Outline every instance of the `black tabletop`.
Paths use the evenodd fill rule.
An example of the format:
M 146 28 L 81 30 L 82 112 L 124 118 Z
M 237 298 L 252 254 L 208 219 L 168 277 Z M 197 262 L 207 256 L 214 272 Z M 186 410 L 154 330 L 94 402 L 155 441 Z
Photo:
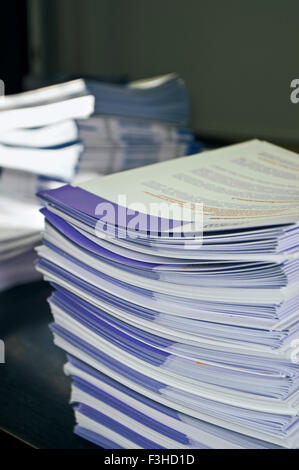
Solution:
M 65 353 L 57 348 L 53 343 L 52 335 L 48 328 L 48 324 L 52 321 L 51 315 L 46 300 L 51 291 L 49 285 L 43 282 L 39 282 L 18 287 L 0 294 L 0 337 L 5 343 L 5 364 L 0 364 L 0 428 L 35 448 L 48 449 L 87 449 L 97 447 L 72 433 L 75 422 L 72 408 L 68 403 L 70 392 L 70 379 L 63 374 L 62 367 L 66 360 Z

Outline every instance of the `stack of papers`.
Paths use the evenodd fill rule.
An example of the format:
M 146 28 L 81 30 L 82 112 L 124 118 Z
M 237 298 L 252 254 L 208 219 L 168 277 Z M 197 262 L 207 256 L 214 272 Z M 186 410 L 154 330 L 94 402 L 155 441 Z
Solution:
M 40 204 L 34 195 L 38 191 L 59 186 L 64 182 L 71 182 L 74 178 L 84 146 L 76 136 L 77 131 L 76 119 L 87 119 L 94 111 L 94 97 L 88 94 L 85 82 L 81 79 L 70 82 L 16 95 L 4 96 L 0 98 L 0 215 L 0 291 L 20 283 L 29 282 L 37 278 L 37 273 L 33 268 L 34 248 L 40 239 L 43 221 L 39 211 Z
M 145 119 L 169 123 L 178 126 L 186 125 L 189 120 L 189 105 L 187 91 L 184 82 L 180 77 L 173 73 L 153 78 L 134 81 L 126 85 L 107 84 L 95 81 L 87 80 L 88 89 L 95 97 L 95 114 L 122 116 Z
M 40 234 L 43 226 L 43 221 L 38 211 L 38 207 L 36 203 L 17 201 L 15 199 L 7 197 L 0 197 L 0 291 L 4 290 L 10 287 L 28 281 L 29 282 L 39 278 L 38 273 L 34 272 L 32 264 L 35 258 L 34 247 L 40 242 L 41 236 Z
M 265 142 L 251 141 L 245 143 L 95 179 L 76 186 L 67 185 L 61 188 L 41 192 L 46 207 L 42 210 L 46 223 L 43 246 L 39 247 L 37 268 L 56 289 L 49 300 L 54 319 L 51 326 L 56 344 L 68 353 L 65 373 L 73 377 L 71 402 L 75 404 L 76 434 L 107 448 L 299 448 L 299 442 L 299 248 L 299 224 L 298 155 Z
M 181 156 L 195 154 L 202 150 L 202 143 L 195 140 L 192 131 L 187 128 L 181 128 L 161 122 L 113 116 L 95 115 L 85 121 L 78 121 L 79 134 L 80 138 L 85 144 L 84 155 L 79 164 L 79 173 L 94 172 L 104 175 L 167 160 Z
M 79 136 L 85 144 L 85 151 L 79 165 L 79 172 L 84 173 L 94 172 L 104 175 L 171 159 L 176 157 L 198 153 L 202 148 L 202 144 L 195 141 L 194 136 L 190 129 L 186 128 L 189 118 L 189 107 L 187 91 L 183 81 L 175 73 L 157 78 L 132 82 L 128 85 L 110 85 L 88 81 L 88 87 L 95 97 L 95 115 L 86 121 L 78 121 L 79 131 Z
M 75 175 L 83 147 L 76 135 L 76 128 L 75 119 L 86 119 L 94 112 L 94 97 L 88 93 L 84 80 L 75 80 L 62 84 L 56 85 L 14 95 L 0 97 L 0 167 L 21 170 L 55 180 L 69 182 Z

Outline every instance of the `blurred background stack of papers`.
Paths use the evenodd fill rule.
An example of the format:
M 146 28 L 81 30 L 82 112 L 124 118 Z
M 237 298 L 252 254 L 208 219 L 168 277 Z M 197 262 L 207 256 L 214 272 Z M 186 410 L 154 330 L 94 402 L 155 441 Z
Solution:
M 33 281 L 38 277 L 32 265 L 35 257 L 33 248 L 40 239 L 43 223 L 39 210 L 40 205 L 35 195 L 38 190 L 60 186 L 64 182 L 69 182 L 74 179 L 83 147 L 77 136 L 77 127 L 75 119 L 86 119 L 94 112 L 94 97 L 89 94 L 83 79 L 19 94 L 0 97 L 0 264 L 0 291 L 20 283 Z
M 82 158 L 79 167 L 79 172 L 95 172 L 101 174 L 108 174 L 166 160 L 180 156 L 198 153 L 202 147 L 202 143 L 195 141 L 192 131 L 186 127 L 189 121 L 189 105 L 187 91 L 183 81 L 175 73 L 157 78 L 132 82 L 126 85 L 105 84 L 88 80 L 86 84 L 95 97 L 95 115 L 87 121 L 79 122 L 79 136 L 85 144 L 84 158 Z
M 70 185 L 42 192 L 46 225 L 43 246 L 39 247 L 38 269 L 56 288 L 49 301 L 55 321 L 51 326 L 56 344 L 69 354 L 65 372 L 73 377 L 71 401 L 76 404 L 77 434 L 107 448 L 298 448 L 299 444 L 299 324 L 298 320 L 299 300 L 299 224 L 298 155 L 265 142 L 252 141 L 206 153 L 91 180 L 75 187 Z M 171 210 L 167 218 L 159 212 L 158 202 L 167 202 Z M 177 208 L 189 209 L 178 218 Z
M 0 97 L 0 226 L 1 230 L 0 251 L 0 291 L 12 285 L 33 280 L 39 276 L 33 267 L 34 254 L 32 250 L 40 236 L 43 222 L 38 210 L 40 204 L 35 195 L 38 191 L 57 187 L 66 182 L 82 181 L 92 175 L 111 173 L 197 152 L 202 148 L 201 143 L 195 141 L 192 132 L 185 127 L 189 117 L 188 97 L 184 82 L 174 74 L 158 78 L 124 85 L 106 84 L 94 81 L 78 79 L 15 95 Z
M 155 121 L 151 123 L 149 120 L 119 117 L 105 117 L 101 115 L 94 115 L 85 122 L 78 121 L 80 138 L 86 143 L 84 155 L 79 164 L 79 174 L 95 172 L 104 175 L 171 159 L 176 157 L 198 153 L 202 148 L 202 143 L 195 140 L 191 130 L 184 128 L 178 128 L 171 125 Z

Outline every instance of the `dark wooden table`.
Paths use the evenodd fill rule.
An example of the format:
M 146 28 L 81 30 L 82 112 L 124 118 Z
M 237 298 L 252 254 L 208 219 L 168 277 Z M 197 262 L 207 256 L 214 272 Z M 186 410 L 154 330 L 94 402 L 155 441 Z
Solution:
M 48 284 L 40 282 L 15 288 L 0 294 L 0 337 L 5 343 L 5 364 L 0 364 L 0 429 L 33 447 L 44 449 L 89 449 L 97 447 L 72 433 L 75 422 L 72 408 L 68 403 L 70 392 L 70 379 L 63 374 L 62 367 L 66 360 L 64 352 L 54 346 L 48 325 L 52 320 L 46 300 L 51 290 Z M 5 434 L 0 433 L 0 448 L 1 446 L 1 435 L 3 443 Z M 6 439 L 12 440 L 7 434 Z

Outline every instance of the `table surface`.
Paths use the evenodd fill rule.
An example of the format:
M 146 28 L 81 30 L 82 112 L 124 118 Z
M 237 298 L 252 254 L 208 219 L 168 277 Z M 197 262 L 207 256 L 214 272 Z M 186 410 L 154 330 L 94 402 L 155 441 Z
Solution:
M 5 364 L 0 364 L 0 428 L 24 442 L 33 447 L 43 449 L 86 449 L 97 448 L 92 444 L 77 436 L 72 432 L 75 422 L 72 408 L 68 403 L 70 392 L 70 379 L 63 374 L 62 367 L 66 360 L 65 353 L 57 348 L 53 343 L 52 335 L 48 328 L 48 324 L 52 321 L 51 315 L 46 300 L 51 291 L 50 286 L 42 281 L 15 288 L 0 294 L 0 337 L 5 343 Z

